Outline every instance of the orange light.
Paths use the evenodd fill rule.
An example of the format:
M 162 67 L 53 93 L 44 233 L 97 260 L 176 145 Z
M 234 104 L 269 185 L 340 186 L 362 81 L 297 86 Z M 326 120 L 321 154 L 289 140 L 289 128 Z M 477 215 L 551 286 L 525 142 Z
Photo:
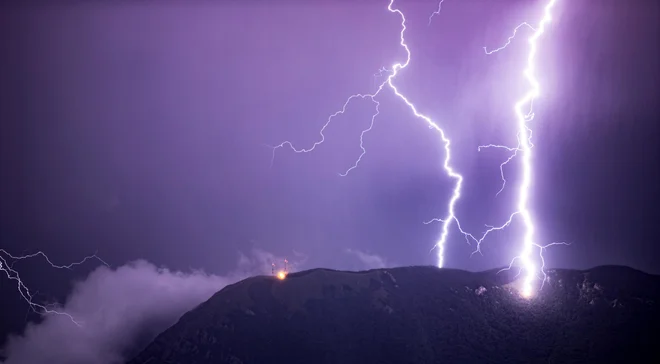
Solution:
M 277 278 L 281 280 L 285 279 L 287 274 L 283 271 L 279 271 L 277 274 Z

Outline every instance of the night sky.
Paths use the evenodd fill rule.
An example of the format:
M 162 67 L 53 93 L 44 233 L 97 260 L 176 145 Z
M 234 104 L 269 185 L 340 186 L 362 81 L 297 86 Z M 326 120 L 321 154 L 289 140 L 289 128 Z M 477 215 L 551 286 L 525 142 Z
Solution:
M 97 252 L 113 269 L 140 258 L 161 267 L 188 272 L 198 270 L 224 277 L 250 262 L 245 274 L 270 272 L 270 256 L 289 259 L 297 270 L 321 267 L 353 270 L 398 265 L 434 265 L 437 257 L 431 250 L 440 233 L 440 224 L 423 225 L 426 220 L 444 216 L 454 182 L 441 169 L 445 153 L 438 135 L 386 89 L 378 99 L 381 113 L 363 142 L 367 151 L 358 168 L 340 177 L 360 154 L 360 132 L 368 127 L 375 104 L 357 99 L 326 131 L 326 141 L 310 154 L 296 154 L 288 149 L 277 150 L 271 168 L 272 146 L 288 140 L 298 147 L 311 148 L 328 116 L 341 109 L 348 95 L 375 91 L 378 69 L 406 59 L 399 44 L 400 18 L 386 10 L 387 0 L 309 2 L 290 0 L 276 2 L 136 2 L 100 2 L 16 7 L 4 6 L 0 13 L 1 48 L 0 71 L 0 247 L 18 255 L 43 250 L 55 263 L 66 264 Z M 563 240 L 573 245 L 552 247 L 545 254 L 549 267 L 584 269 L 603 264 L 621 264 L 660 275 L 657 229 L 660 148 L 658 142 L 659 6 L 656 1 L 558 0 L 553 21 L 540 41 L 537 74 L 542 87 L 533 122 L 534 179 L 531 205 L 540 244 Z M 481 234 L 485 224 L 501 225 L 515 209 L 521 159 L 514 159 L 504 170 L 509 183 L 501 194 L 500 165 L 510 154 L 502 150 L 477 151 L 478 144 L 516 144 L 514 102 L 527 90 L 522 74 L 531 30 L 522 28 L 507 50 L 487 57 L 482 48 L 502 45 L 521 21 L 537 24 L 545 1 L 446 0 L 429 26 L 428 17 L 438 7 L 435 1 L 403 0 L 394 3 L 407 17 L 406 41 L 412 53 L 412 63 L 394 80 L 398 87 L 420 110 L 442 126 L 452 141 L 453 167 L 466 178 L 456 212 L 465 230 Z M 506 266 L 521 246 L 520 220 L 508 230 L 490 236 L 477 256 L 453 225 L 446 249 L 445 266 L 475 271 Z M 72 272 L 55 271 L 37 258 L 15 266 L 40 300 L 65 300 L 73 279 L 82 279 L 99 264 L 90 262 Z M 9 309 L 0 313 L 1 326 L 21 332 L 28 307 L 17 294 L 15 282 L 0 277 L 0 296 Z

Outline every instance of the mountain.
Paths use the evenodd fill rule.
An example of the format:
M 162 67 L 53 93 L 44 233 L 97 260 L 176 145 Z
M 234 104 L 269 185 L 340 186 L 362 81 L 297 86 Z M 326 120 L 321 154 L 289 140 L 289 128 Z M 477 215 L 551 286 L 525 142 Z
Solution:
M 224 288 L 205 302 L 181 317 L 177 323 L 161 334 L 128 364 L 225 364 L 284 363 L 288 364 L 445 363 L 619 363 L 660 362 L 660 351 L 654 347 L 660 339 L 660 277 L 620 266 L 601 266 L 586 271 L 568 270 L 551 270 L 542 289 L 532 298 L 522 298 L 516 288 L 520 280 L 510 271 L 470 272 L 430 267 L 406 267 L 355 272 L 318 269 L 294 273 L 282 280 L 265 276 L 253 277 Z

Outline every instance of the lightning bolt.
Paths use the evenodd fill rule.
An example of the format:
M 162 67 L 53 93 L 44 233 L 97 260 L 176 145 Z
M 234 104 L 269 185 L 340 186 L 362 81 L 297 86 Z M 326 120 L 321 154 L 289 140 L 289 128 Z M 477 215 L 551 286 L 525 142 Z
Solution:
M 517 209 L 502 227 L 491 227 L 488 232 L 501 229 L 509 225 L 514 216 L 521 215 L 525 230 L 521 252 L 512 259 L 507 269 L 511 268 L 517 259 L 521 262 L 519 274 L 523 271 L 525 272 L 521 290 L 522 297 L 530 297 L 533 293 L 533 282 L 542 275 L 541 289 L 547 278 L 544 270 L 545 264 L 543 253 L 550 245 L 571 245 L 564 242 L 556 242 L 543 246 L 538 244 L 534 241 L 535 225 L 528 204 L 532 180 L 533 169 L 532 162 L 532 149 L 534 145 L 531 141 L 532 131 L 527 125 L 534 119 L 533 102 L 540 94 L 540 86 L 535 74 L 535 59 L 538 47 L 537 40 L 544 34 L 546 26 L 550 23 L 552 17 L 551 12 L 557 0 L 549 0 L 544 8 L 543 16 L 536 28 L 525 22 L 517 26 L 514 31 L 503 46 L 490 51 L 484 46 L 484 52 L 488 55 L 498 52 L 506 48 L 515 37 L 519 29 L 524 26 L 534 31 L 528 39 L 530 47 L 527 59 L 526 67 L 522 73 L 529 84 L 529 89 L 515 104 L 514 109 L 517 122 L 517 136 L 518 144 L 515 148 L 492 144 L 479 146 L 478 150 L 486 148 L 501 148 L 513 153 L 508 159 L 500 165 L 501 178 L 503 182 L 502 187 L 497 194 L 502 191 L 506 183 L 503 170 L 504 166 L 520 153 L 522 158 L 522 182 L 518 191 Z M 537 267 L 532 258 L 532 250 L 538 247 L 541 264 Z M 529 108 L 527 112 L 522 111 L 528 104 Z M 479 243 L 477 249 L 479 252 Z
M 437 10 L 435 11 L 429 16 L 428 23 L 427 25 L 430 26 L 431 23 L 434 16 L 436 16 L 440 14 L 442 7 L 442 5 L 445 0 L 440 0 L 437 7 Z
M 15 256 L 9 253 L 5 249 L 0 249 L 0 271 L 4 272 L 8 279 L 16 282 L 18 291 L 21 296 L 28 304 L 33 311 L 38 314 L 52 314 L 65 316 L 71 320 L 77 326 L 81 327 L 83 323 L 76 320 L 73 316 L 66 312 L 56 310 L 33 301 L 34 296 L 22 280 L 17 270 L 13 269 L 13 265 L 16 261 L 29 259 L 40 256 L 45 259 L 48 264 L 53 268 L 60 269 L 66 269 L 70 270 L 74 267 L 82 264 L 89 260 L 95 259 L 107 266 L 108 264 L 95 254 L 88 256 L 77 262 L 72 263 L 68 265 L 57 265 L 52 262 L 46 254 L 41 251 L 32 254 L 20 256 Z
M 538 33 L 537 29 L 536 29 L 526 22 L 524 22 L 520 24 L 515 28 L 514 29 L 513 34 L 509 37 L 507 39 L 506 43 L 503 45 L 493 50 L 487 50 L 487 47 L 483 47 L 485 53 L 488 55 L 498 52 L 506 48 L 511 42 L 515 37 L 519 29 L 523 27 L 523 26 L 527 27 L 536 33 Z M 541 30 L 542 34 L 543 30 Z
M 455 215 L 454 207 L 461 195 L 463 177 L 452 168 L 450 163 L 451 159 L 450 142 L 443 129 L 430 118 L 420 113 L 412 102 L 407 99 L 394 85 L 394 80 L 398 73 L 409 65 L 412 56 L 404 36 L 406 29 L 406 18 L 400 10 L 393 7 L 394 0 L 390 0 L 387 8 L 389 12 L 398 14 L 401 19 L 401 29 L 399 43 L 406 51 L 406 60 L 402 63 L 396 63 L 389 69 L 381 69 L 375 76 L 380 77 L 387 73 L 386 79 L 380 84 L 375 92 L 370 94 L 354 94 L 347 99 L 341 109 L 330 116 L 319 132 L 321 138 L 310 147 L 306 149 L 298 149 L 289 141 L 285 141 L 278 145 L 271 147 L 273 152 L 271 163 L 272 167 L 276 150 L 287 146 L 296 153 L 309 153 L 325 141 L 324 132 L 334 117 L 344 114 L 351 101 L 355 99 L 368 99 L 376 105 L 376 110 L 372 117 L 369 127 L 361 132 L 360 139 L 360 145 L 362 152 L 352 166 L 339 175 L 344 176 L 357 167 L 366 153 L 364 146 L 364 137 L 373 127 L 379 112 L 378 106 L 380 105 L 376 98 L 386 86 L 401 100 L 406 104 L 414 116 L 426 122 L 429 128 L 437 131 L 444 146 L 445 152 L 445 158 L 443 162 L 443 168 L 447 175 L 456 181 L 448 206 L 446 218 L 430 220 L 442 222 L 441 236 L 433 247 L 438 249 L 437 254 L 437 267 L 444 267 L 444 250 L 451 223 L 456 220 L 457 226 L 462 233 L 467 234 L 461 229 L 460 224 Z

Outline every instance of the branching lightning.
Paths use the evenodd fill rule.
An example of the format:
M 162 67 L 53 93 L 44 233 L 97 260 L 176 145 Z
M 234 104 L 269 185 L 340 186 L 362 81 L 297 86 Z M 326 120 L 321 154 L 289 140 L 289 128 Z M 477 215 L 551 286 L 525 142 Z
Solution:
M 375 92 L 371 94 L 354 94 L 348 98 L 341 109 L 330 116 L 320 131 L 321 138 L 308 149 L 296 149 L 290 141 L 286 141 L 272 148 L 273 154 L 271 161 L 271 166 L 274 159 L 275 151 L 280 148 L 287 146 L 296 153 L 305 153 L 310 152 L 325 141 L 324 132 L 334 117 L 344 113 L 352 100 L 357 98 L 368 99 L 376 104 L 376 110 L 372 117 L 369 127 L 361 132 L 360 141 L 362 152 L 353 165 L 340 175 L 345 176 L 358 166 L 366 152 L 363 143 L 365 134 L 372 130 L 374 123 L 379 111 L 378 106 L 380 105 L 376 98 L 387 85 L 399 99 L 405 103 L 413 114 L 427 123 L 430 129 L 436 130 L 439 134 L 446 152 L 443 164 L 443 168 L 448 176 L 456 181 L 448 206 L 448 211 L 445 218 L 432 220 L 442 222 L 441 235 L 434 247 L 438 249 L 437 256 L 437 267 L 444 267 L 444 248 L 452 221 L 456 221 L 458 228 L 462 231 L 460 224 L 455 216 L 454 207 L 461 195 L 463 177 L 451 167 L 450 141 L 443 130 L 430 118 L 418 112 L 417 108 L 395 87 L 394 80 L 399 72 L 408 66 L 411 60 L 411 53 L 405 41 L 404 34 L 406 30 L 406 18 L 400 10 L 393 7 L 394 0 L 390 0 L 387 8 L 389 12 L 398 14 L 401 18 L 400 46 L 406 50 L 406 60 L 402 63 L 396 63 L 389 69 L 381 69 L 375 76 L 379 77 L 386 73 L 390 75 L 380 84 Z
M 518 190 L 517 209 L 510 217 L 506 224 L 498 228 L 490 228 L 488 232 L 508 226 L 515 215 L 521 215 L 525 230 L 522 250 L 511 262 L 506 269 L 510 269 L 517 259 L 521 262 L 520 272 L 524 270 L 525 274 L 522 285 L 521 292 L 524 297 L 530 297 L 533 293 L 533 282 L 542 275 L 542 286 L 547 277 L 544 270 L 545 264 L 543 253 L 547 247 L 560 244 L 567 245 L 567 243 L 559 242 L 541 246 L 534 241 L 535 228 L 533 219 L 528 205 L 533 172 L 532 159 L 532 151 L 533 145 L 531 141 L 532 132 L 527 124 L 534 119 L 533 102 L 540 92 L 540 85 L 535 76 L 535 59 L 537 51 L 537 40 L 544 32 L 552 17 L 551 12 L 557 0 L 549 0 L 544 9 L 543 16 L 537 28 L 533 27 L 526 22 L 522 23 L 515 28 L 513 34 L 503 46 L 490 51 L 484 46 L 484 52 L 488 55 L 498 52 L 506 48 L 515 37 L 519 29 L 524 26 L 528 27 L 534 32 L 528 39 L 530 47 L 525 68 L 523 74 L 530 87 L 526 94 L 517 101 L 514 108 L 517 122 L 517 136 L 518 144 L 515 148 L 492 144 L 480 146 L 479 150 L 486 148 L 503 148 L 513 153 L 500 167 L 501 176 L 503 183 L 498 195 L 502 191 L 506 183 L 504 176 L 503 167 L 520 153 L 522 158 L 522 182 Z M 538 248 L 541 263 L 538 268 L 531 257 L 533 248 Z M 527 106 L 530 107 L 526 113 L 522 110 Z
M 45 259 L 48 264 L 53 268 L 58 269 L 67 269 L 71 270 L 74 267 L 82 264 L 89 260 L 95 259 L 107 266 L 110 266 L 95 254 L 88 256 L 77 262 L 72 263 L 68 265 L 57 265 L 52 262 L 46 254 L 40 251 L 35 253 L 21 256 L 15 256 L 9 253 L 5 249 L 0 249 L 0 271 L 4 272 L 9 279 L 16 282 L 18 291 L 21 296 L 28 304 L 33 311 L 38 314 L 53 314 L 67 316 L 72 322 L 78 326 L 83 325 L 71 315 L 65 312 L 50 308 L 46 305 L 33 302 L 34 296 L 22 280 L 18 271 L 13 268 L 14 263 L 18 261 L 33 258 L 40 256 Z
M 520 24 L 515 28 L 514 29 L 513 34 L 509 37 L 507 39 L 506 43 L 503 45 L 493 50 L 487 50 L 487 47 L 483 46 L 484 52 L 488 55 L 500 51 L 506 48 L 511 42 L 515 37 L 519 29 L 523 27 L 523 26 L 527 27 L 536 33 L 538 33 L 537 29 L 536 29 L 526 22 L 524 22 Z M 543 30 L 541 30 L 542 34 Z
M 438 267 L 444 267 L 444 247 L 447 240 L 451 223 L 455 222 L 458 229 L 464 236 L 467 243 L 476 242 L 476 247 L 472 254 L 481 253 L 481 244 L 490 233 L 501 230 L 509 226 L 517 216 L 522 217 L 525 228 L 522 252 L 511 261 L 508 270 L 517 259 L 522 262 L 521 270 L 526 272 L 522 290 L 523 296 L 530 296 L 532 292 L 532 283 L 537 276 L 543 275 L 545 279 L 543 252 L 547 247 L 564 243 L 554 243 L 542 246 L 534 242 L 534 224 L 528 207 L 529 193 L 532 175 L 532 167 L 531 150 L 534 146 L 531 140 L 533 131 L 526 124 L 534 119 L 533 102 L 539 93 L 539 85 L 534 75 L 534 63 L 537 46 L 537 40 L 543 33 L 551 18 L 550 13 L 556 0 L 550 0 L 544 9 L 544 16 L 536 28 L 525 22 L 518 25 L 503 46 L 489 51 L 485 46 L 483 51 L 488 55 L 504 50 L 515 37 L 521 28 L 526 27 L 534 32 L 529 41 L 531 48 L 528 56 L 526 69 L 522 72 L 532 88 L 515 104 L 518 131 L 517 135 L 518 145 L 514 147 L 491 144 L 479 146 L 478 150 L 493 148 L 505 149 L 512 154 L 499 166 L 502 185 L 496 196 L 502 192 L 507 182 L 504 173 L 504 167 L 517 156 L 522 155 L 523 161 L 523 180 L 519 189 L 517 210 L 509 215 L 508 219 L 499 226 L 486 225 L 487 230 L 479 237 L 463 230 L 454 210 L 456 204 L 461 195 L 463 177 L 451 167 L 450 141 L 440 127 L 428 117 L 419 113 L 416 107 L 394 86 L 394 80 L 400 71 L 408 66 L 411 60 L 411 53 L 405 41 L 406 20 L 404 15 L 400 10 L 393 8 L 394 0 L 390 0 L 387 8 L 389 12 L 398 14 L 401 18 L 400 44 L 406 51 L 407 59 L 402 63 L 396 63 L 390 69 L 382 68 L 373 77 L 378 78 L 388 73 L 386 80 L 379 85 L 373 94 L 354 94 L 347 99 L 341 109 L 330 116 L 320 131 L 321 138 L 308 149 L 296 149 L 289 140 L 271 148 L 273 152 L 271 167 L 277 149 L 287 146 L 296 153 L 309 153 L 325 141 L 324 132 L 334 117 L 344 113 L 352 100 L 357 98 L 368 99 L 376 105 L 369 127 L 360 133 L 360 145 L 362 152 L 352 166 L 339 175 L 344 176 L 357 167 L 366 153 L 363 142 L 365 134 L 372 130 L 375 120 L 379 113 L 379 102 L 375 99 L 387 85 L 408 107 L 416 117 L 424 120 L 430 128 L 439 132 L 446 152 L 443 167 L 447 175 L 456 181 L 448 207 L 447 217 L 428 220 L 424 224 L 436 222 L 442 223 L 441 235 L 434 248 L 438 248 Z M 539 269 L 532 260 L 531 253 L 534 247 L 538 248 L 541 262 Z M 434 16 L 439 14 L 444 0 L 440 0 L 438 7 L 429 17 L 429 26 Z M 525 114 L 523 110 L 527 105 L 529 108 Z

